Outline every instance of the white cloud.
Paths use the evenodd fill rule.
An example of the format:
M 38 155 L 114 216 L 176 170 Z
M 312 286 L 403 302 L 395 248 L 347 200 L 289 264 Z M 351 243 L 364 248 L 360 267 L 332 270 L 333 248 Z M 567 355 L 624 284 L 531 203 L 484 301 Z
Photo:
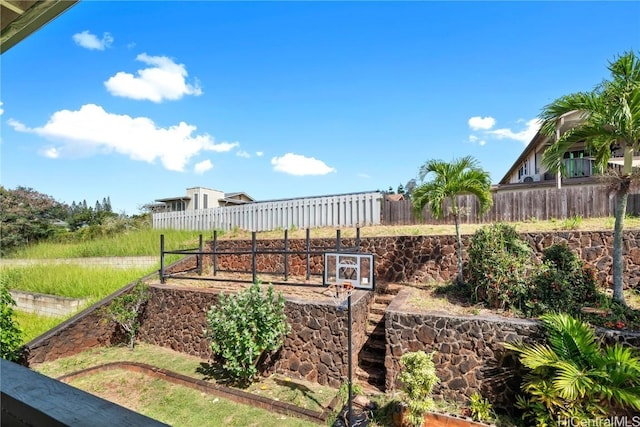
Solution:
M 198 96 L 203 93 L 197 81 L 192 84 L 186 83 L 187 72 L 184 64 L 177 64 L 167 57 L 163 56 L 152 56 L 142 53 L 135 58 L 150 67 L 136 71 L 138 76 L 125 72 L 118 72 L 103 83 L 111 95 L 140 100 L 147 100 L 158 103 L 164 100 L 177 100 L 186 95 Z
M 258 157 L 261 157 L 265 154 L 261 151 L 258 151 L 254 154 Z
M 473 143 L 473 142 L 477 142 L 479 138 L 475 135 L 470 135 L 469 137 L 469 141 Z
M 486 145 L 486 141 L 484 140 L 480 140 L 478 143 L 478 145 L 482 146 Z
M 236 152 L 236 155 L 239 157 L 245 158 L 249 158 L 251 157 L 249 153 L 247 151 L 243 150 L 240 150 Z
M 537 117 L 526 122 L 526 125 L 525 129 L 518 131 L 514 131 L 508 128 L 504 128 L 492 130 L 486 133 L 500 139 L 510 139 L 520 141 L 526 145 L 531 141 L 539 129 L 541 124 L 541 123 Z
M 286 173 L 292 175 L 300 176 L 311 175 L 325 175 L 337 171 L 333 168 L 328 166 L 320 160 L 314 158 L 292 153 L 288 153 L 281 157 L 272 157 L 271 162 L 275 171 Z
M 197 174 L 202 174 L 207 171 L 213 168 L 213 166 L 212 162 L 208 159 L 203 161 L 196 164 L 195 164 L 194 168 L 194 172 Z
M 468 119 L 468 124 L 471 129 L 475 131 L 478 130 L 488 130 L 492 128 L 495 124 L 495 119 L 489 116 L 485 117 L 476 116 Z
M 4 111 L 3 107 L 2 109 L 3 104 L 2 100 L 1 102 L 0 100 L 0 116 L 3 115 Z
M 49 149 L 43 153 L 55 154 L 60 157 L 70 157 L 114 152 L 125 155 L 135 160 L 153 163 L 158 159 L 166 169 L 174 171 L 183 171 L 190 159 L 204 151 L 227 152 L 240 145 L 236 142 L 228 142 L 216 143 L 212 137 L 206 134 L 194 135 L 196 127 L 184 122 L 165 128 L 157 127 L 151 119 L 144 117 L 133 117 L 106 112 L 102 107 L 94 104 L 86 104 L 76 111 L 62 110 L 53 114 L 44 126 L 35 128 L 28 128 L 18 121 L 10 120 L 9 124 L 17 131 L 34 133 L 47 138 L 61 141 L 60 145 Z
M 103 33 L 102 39 L 98 39 L 96 35 L 90 33 L 90 32 L 86 30 L 82 32 L 74 34 L 72 37 L 75 43 L 80 46 L 87 49 L 92 50 L 105 50 L 105 48 L 110 48 L 114 40 L 110 33 L 107 32 Z
M 41 153 L 43 156 L 48 158 L 55 159 L 59 157 L 60 155 L 59 151 L 55 147 L 51 147 L 42 150 Z
M 370 175 L 363 173 L 358 173 L 357 176 L 361 178 L 368 179 L 372 178 L 371 177 Z

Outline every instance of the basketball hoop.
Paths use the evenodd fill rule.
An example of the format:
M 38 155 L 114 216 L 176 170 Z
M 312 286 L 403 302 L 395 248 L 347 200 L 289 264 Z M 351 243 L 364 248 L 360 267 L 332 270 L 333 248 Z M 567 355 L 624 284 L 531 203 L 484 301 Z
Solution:
M 346 307 L 348 298 L 352 293 L 354 289 L 354 285 L 347 281 L 343 282 L 339 282 L 331 284 L 327 288 L 327 292 L 333 298 L 334 303 L 339 310 L 343 310 L 348 307 Z

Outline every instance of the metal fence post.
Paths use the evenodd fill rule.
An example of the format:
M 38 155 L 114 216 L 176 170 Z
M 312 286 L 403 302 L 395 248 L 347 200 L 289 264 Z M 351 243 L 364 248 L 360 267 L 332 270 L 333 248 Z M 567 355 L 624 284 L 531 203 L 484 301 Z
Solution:
M 160 234 L 160 254 L 161 252 L 160 261 L 160 280 L 161 284 L 165 284 L 165 277 L 164 258 L 165 254 L 164 249 L 164 234 Z

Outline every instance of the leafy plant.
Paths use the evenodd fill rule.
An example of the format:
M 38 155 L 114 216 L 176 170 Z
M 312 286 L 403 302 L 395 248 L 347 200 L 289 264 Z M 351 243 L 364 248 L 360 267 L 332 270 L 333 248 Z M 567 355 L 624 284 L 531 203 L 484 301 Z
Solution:
M 537 269 L 537 273 L 532 278 L 529 293 L 524 311 L 528 316 L 535 317 L 548 312 L 564 312 L 578 317 L 582 308 L 586 305 L 597 301 L 599 294 L 594 270 L 586 267 L 584 262 L 565 244 L 555 244 L 543 251 L 543 264 Z
M 434 402 L 431 395 L 434 386 L 439 383 L 439 379 L 436 375 L 433 360 L 433 353 L 428 354 L 423 351 L 405 353 L 400 359 L 401 371 L 398 378 L 402 386 L 401 388 L 406 398 L 406 402 L 408 406 L 408 420 L 411 425 L 417 427 L 423 425 L 425 413 L 434 407 Z
M 522 389 L 526 395 L 518 397 L 516 406 L 524 410 L 523 419 L 538 426 L 555 425 L 555 421 L 560 418 L 570 418 L 577 421 L 593 419 L 599 416 L 623 414 L 629 411 L 640 411 L 640 360 L 631 349 L 617 344 L 611 346 L 601 347 L 592 328 L 587 324 L 566 314 L 546 314 L 541 317 L 547 337 L 547 343 L 526 344 L 521 342 L 504 344 L 506 348 L 519 353 L 519 360 L 529 371 L 523 380 Z
M 528 244 L 519 236 L 514 227 L 503 223 L 498 223 L 478 229 L 472 236 L 469 247 L 469 284 L 467 289 L 469 296 L 473 302 L 483 302 L 492 308 L 512 308 L 521 309 L 526 301 L 527 293 L 527 278 L 529 274 L 532 250 Z
M 482 397 L 482 395 L 476 392 L 470 396 L 470 409 L 472 418 L 476 421 L 488 421 L 492 419 L 493 406 L 488 399 Z
M 116 298 L 112 302 L 105 310 L 110 319 L 117 323 L 120 328 L 125 332 L 128 338 L 128 346 L 132 351 L 134 347 L 135 338 L 140 326 L 140 318 L 143 308 L 149 299 L 150 295 L 147 285 L 141 281 L 138 281 L 131 291 Z
M 220 293 L 217 304 L 210 309 L 207 314 L 208 329 L 206 333 L 211 340 L 212 352 L 223 360 L 223 367 L 237 384 L 246 384 L 251 382 L 257 374 L 259 361 L 266 356 L 268 352 L 273 352 L 280 348 L 290 328 L 285 313 L 285 300 L 280 292 L 276 298 L 273 285 L 269 285 L 266 294 L 262 293 L 260 281 L 241 292 L 227 295 Z
M 577 215 L 570 217 L 563 220 L 563 228 L 569 230 L 575 230 L 580 228 L 582 224 L 583 220 L 582 216 L 578 215 Z
M 22 332 L 14 318 L 14 308 L 16 304 L 10 293 L 4 277 L 0 275 L 0 357 L 12 361 L 16 361 L 20 358 L 21 352 L 22 336 Z

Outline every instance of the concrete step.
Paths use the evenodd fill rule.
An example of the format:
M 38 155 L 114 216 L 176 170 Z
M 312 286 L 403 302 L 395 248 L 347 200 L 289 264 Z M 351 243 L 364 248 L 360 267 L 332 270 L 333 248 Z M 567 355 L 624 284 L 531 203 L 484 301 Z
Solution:
M 375 313 L 372 309 L 367 317 L 369 323 L 377 324 L 383 322 L 384 316 L 384 312 L 380 313 Z
M 368 322 L 366 325 L 366 334 L 374 339 L 386 340 L 384 325 L 383 323 L 374 323 Z
M 396 294 L 380 294 L 375 296 L 374 300 L 374 304 L 383 304 L 387 305 L 391 303 L 391 301 L 395 298 Z
M 380 390 L 384 389 L 385 379 L 385 371 L 377 369 L 363 369 L 359 366 L 355 371 L 355 377 L 359 383 L 365 383 L 374 386 Z
M 384 353 L 386 350 L 386 344 L 384 338 L 383 340 L 381 336 L 376 336 L 373 338 L 370 337 L 364 345 L 362 350 L 366 350 L 369 349 L 375 351 L 379 351 Z
M 380 315 L 384 316 L 385 311 L 388 306 L 387 304 L 382 304 L 374 302 L 371 306 L 370 313 L 373 314 Z
M 379 366 L 383 371 L 384 369 L 385 353 L 382 351 L 370 351 L 364 350 L 360 352 L 358 359 L 359 365 L 375 366 Z

